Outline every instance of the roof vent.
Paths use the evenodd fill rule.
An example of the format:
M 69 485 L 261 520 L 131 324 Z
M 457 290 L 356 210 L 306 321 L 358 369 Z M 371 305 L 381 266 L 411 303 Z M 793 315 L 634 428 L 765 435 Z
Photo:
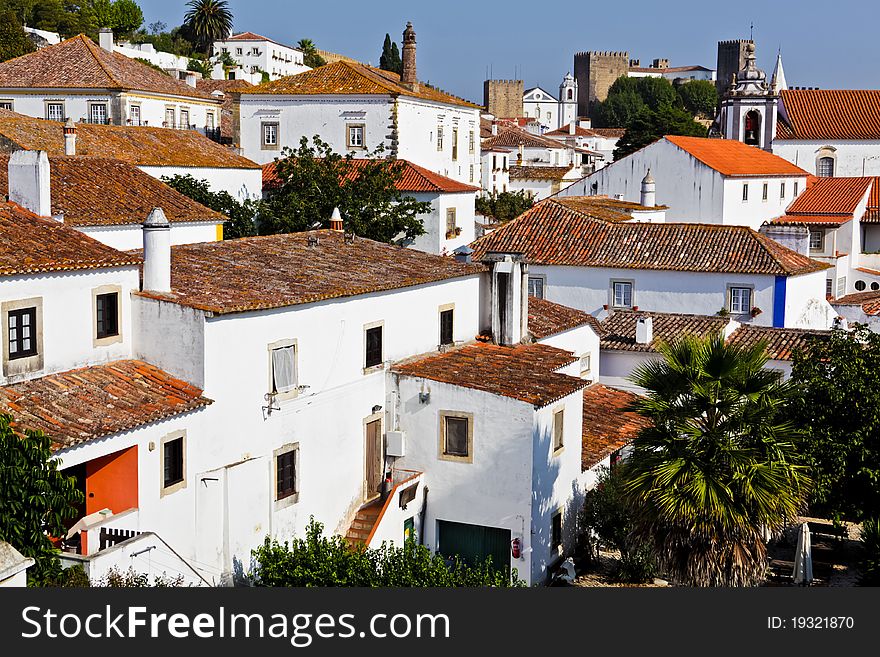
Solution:
M 317 236 L 311 235 L 307 237 L 307 246 L 309 247 L 313 247 L 318 246 L 319 242 L 319 240 Z
M 354 232 L 344 232 L 344 243 L 347 244 L 352 244 L 356 241 L 356 236 Z

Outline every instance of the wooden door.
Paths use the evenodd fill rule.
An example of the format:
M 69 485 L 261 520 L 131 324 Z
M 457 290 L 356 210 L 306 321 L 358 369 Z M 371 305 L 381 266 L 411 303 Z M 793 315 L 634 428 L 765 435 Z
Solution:
M 382 443 L 381 420 L 377 419 L 366 424 L 365 435 L 365 476 L 366 500 L 372 499 L 380 495 L 383 478 L 383 456 Z

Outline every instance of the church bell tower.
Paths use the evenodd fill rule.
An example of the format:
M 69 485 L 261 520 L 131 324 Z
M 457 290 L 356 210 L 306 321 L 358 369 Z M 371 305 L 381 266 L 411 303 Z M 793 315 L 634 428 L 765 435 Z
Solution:
M 746 47 L 746 60 L 744 68 L 733 76 L 729 86 L 722 97 L 720 110 L 716 128 L 724 139 L 733 139 L 770 151 L 776 127 L 779 95 L 776 80 L 768 84 L 765 72 L 757 67 L 755 61 L 755 45 L 749 42 Z

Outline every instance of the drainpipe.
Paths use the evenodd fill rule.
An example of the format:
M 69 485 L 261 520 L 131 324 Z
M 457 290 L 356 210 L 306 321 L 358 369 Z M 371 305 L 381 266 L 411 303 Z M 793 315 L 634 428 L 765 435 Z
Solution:
M 419 541 L 419 545 L 424 545 L 424 541 L 426 522 L 426 515 L 428 494 L 429 490 L 427 486 L 423 486 L 423 496 L 422 509 L 420 513 Z

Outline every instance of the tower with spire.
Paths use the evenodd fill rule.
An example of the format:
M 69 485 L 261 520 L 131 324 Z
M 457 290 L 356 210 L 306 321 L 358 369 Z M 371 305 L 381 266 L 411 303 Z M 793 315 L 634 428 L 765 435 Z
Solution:
M 777 57 L 777 67 L 772 80 L 768 82 L 764 71 L 756 67 L 755 44 L 749 42 L 746 47 L 745 66 L 732 77 L 731 84 L 722 97 L 716 128 L 723 138 L 737 140 L 770 151 L 776 128 L 780 83 L 785 84 L 781 61 L 781 55 Z
M 771 87 L 776 94 L 787 89 L 787 84 L 783 67 L 781 51 L 780 49 L 777 54 L 776 64 L 775 65 L 771 80 Z
M 577 82 L 570 72 L 567 73 L 559 87 L 559 93 L 558 128 L 565 126 L 577 121 L 577 105 L 578 87 Z

